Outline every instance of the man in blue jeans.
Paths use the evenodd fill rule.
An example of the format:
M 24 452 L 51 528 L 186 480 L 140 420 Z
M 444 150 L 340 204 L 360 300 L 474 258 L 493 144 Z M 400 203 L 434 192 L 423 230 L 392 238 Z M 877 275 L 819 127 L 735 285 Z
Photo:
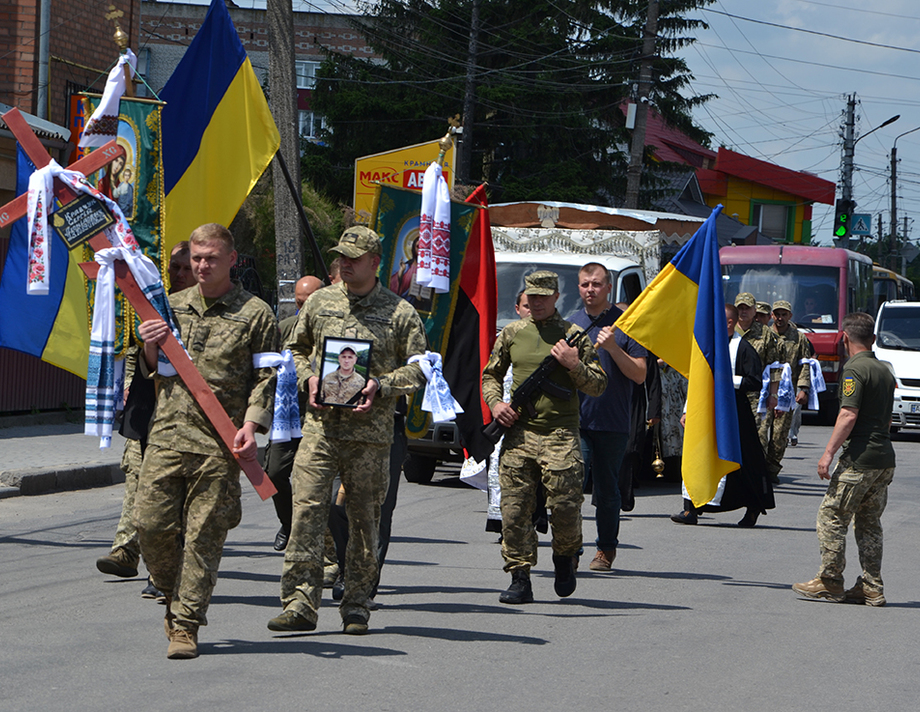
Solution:
M 596 511 L 597 539 L 597 552 L 589 567 L 593 571 L 610 571 L 617 550 L 621 501 L 618 478 L 629 435 L 633 384 L 643 384 L 646 376 L 646 349 L 614 328 L 613 324 L 622 312 L 609 302 L 612 285 L 609 271 L 600 263 L 588 263 L 579 270 L 579 291 L 584 307 L 569 317 L 569 321 L 585 329 L 599 315 L 607 313 L 588 333 L 596 347 L 601 364 L 608 377 L 607 389 L 599 396 L 593 397 L 580 392 L 580 431 L 585 473 L 591 473 Z

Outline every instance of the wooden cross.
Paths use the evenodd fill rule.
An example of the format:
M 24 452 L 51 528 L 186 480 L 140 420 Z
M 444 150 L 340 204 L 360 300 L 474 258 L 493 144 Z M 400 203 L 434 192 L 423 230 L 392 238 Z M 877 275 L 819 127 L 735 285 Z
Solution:
M 237 429 L 208 385 L 171 332 L 161 348 L 231 453 Z M 37 169 L 50 164 L 50 157 L 19 111 L 15 108 L 1 116 Z M 142 321 L 163 319 L 146 297 L 124 261 L 116 260 L 114 267 L 116 282 Z M 114 140 L 71 165 L 71 169 L 87 175 L 99 170 L 119 156 L 125 156 L 124 150 Z M 239 460 L 241 467 L 262 499 L 265 500 L 278 492 L 256 460 Z M 0 209 L 0 229 L 27 214 L 27 195 L 23 194 Z M 54 195 L 65 205 L 78 196 L 66 185 L 55 180 Z M 100 232 L 87 241 L 96 252 L 112 247 L 104 234 Z M 86 271 L 91 279 L 95 277 L 97 265 L 93 263 Z

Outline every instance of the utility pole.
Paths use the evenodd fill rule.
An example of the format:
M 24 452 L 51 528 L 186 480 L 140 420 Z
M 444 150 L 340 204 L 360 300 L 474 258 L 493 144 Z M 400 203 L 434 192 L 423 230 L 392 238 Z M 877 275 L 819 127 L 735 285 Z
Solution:
M 634 209 L 638 208 L 639 191 L 642 172 L 642 161 L 644 153 L 649 100 L 652 77 L 652 62 L 656 54 L 656 47 L 659 4 L 658 0 L 650 0 L 644 33 L 637 94 L 637 102 L 636 123 L 633 131 L 630 154 L 630 161 L 627 171 L 627 184 L 624 207 Z
M 279 158 L 285 161 L 299 195 L 301 185 L 300 172 L 299 127 L 296 110 L 296 87 L 293 39 L 294 35 L 292 0 L 267 0 L 266 9 L 269 25 L 269 76 L 271 92 L 270 101 L 273 116 L 280 135 L 279 155 L 273 162 L 274 205 L 278 311 L 277 315 L 279 320 L 295 314 L 294 285 L 303 274 L 303 244 L 297 206 L 291 206 L 293 198 L 287 188 L 284 173 L 279 163 Z
M 896 139 L 891 151 L 890 178 L 890 224 L 889 251 L 891 255 L 895 255 L 897 243 L 897 156 Z
M 845 201 L 852 201 L 852 181 L 855 147 L 855 110 L 856 102 L 855 93 L 848 97 L 844 130 L 843 163 L 841 174 L 841 198 Z M 841 246 L 845 249 L 849 249 L 849 242 L 850 234 L 848 225 L 846 233 L 842 238 Z
M 458 178 L 467 185 L 474 182 L 471 175 L 475 103 L 475 79 L 478 48 L 478 39 L 480 31 L 480 8 L 481 0 L 472 0 L 470 33 L 462 123 L 462 133 L 458 148 Z

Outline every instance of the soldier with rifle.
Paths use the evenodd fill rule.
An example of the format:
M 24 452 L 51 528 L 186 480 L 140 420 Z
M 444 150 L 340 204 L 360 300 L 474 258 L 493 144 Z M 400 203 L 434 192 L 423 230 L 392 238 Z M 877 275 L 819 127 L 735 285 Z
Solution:
M 582 544 L 583 469 L 579 433 L 579 402 L 577 390 L 596 397 L 603 392 L 608 382 L 594 348 L 581 329 L 560 317 L 555 306 L 559 296 L 557 274 L 542 269 L 525 277 L 525 289 L 532 315 L 506 326 L 497 339 L 482 379 L 483 397 L 493 414 L 492 430 L 507 429 L 500 460 L 499 476 L 502 493 L 502 550 L 505 571 L 512 575 L 511 586 L 499 596 L 502 603 L 520 604 L 534 601 L 529 571 L 537 562 L 537 538 L 531 519 L 538 485 L 542 482 L 547 494 L 547 504 L 551 511 L 553 559 L 555 574 L 554 590 L 561 598 L 571 595 L 576 588 L 575 566 Z M 509 366 L 513 367 L 512 399 L 509 404 L 502 401 L 502 380 Z

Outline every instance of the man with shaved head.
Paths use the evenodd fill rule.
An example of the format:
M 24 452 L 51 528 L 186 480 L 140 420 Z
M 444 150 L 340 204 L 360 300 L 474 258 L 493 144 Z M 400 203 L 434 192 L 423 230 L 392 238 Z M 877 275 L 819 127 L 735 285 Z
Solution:
M 266 473 L 278 491 L 272 498 L 280 524 L 273 546 L 276 551 L 285 551 L 290 534 L 293 508 L 292 499 L 291 474 L 300 438 L 284 442 L 271 441 L 266 449 L 265 460 Z M 297 322 L 299 312 L 303 305 L 311 294 L 324 286 L 321 280 L 313 276 L 304 276 L 296 282 L 294 291 L 297 313 L 282 320 L 279 324 L 282 345 L 287 341 Z M 299 411 L 304 414 L 305 402 L 302 398 Z

